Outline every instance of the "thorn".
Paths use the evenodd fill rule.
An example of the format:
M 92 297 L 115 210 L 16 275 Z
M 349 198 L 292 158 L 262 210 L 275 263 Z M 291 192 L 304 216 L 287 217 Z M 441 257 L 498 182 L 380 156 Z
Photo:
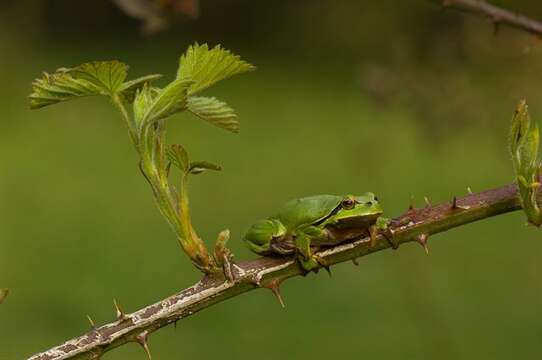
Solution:
M 457 200 L 456 196 L 454 196 L 452 202 L 451 208 L 453 209 L 457 209 L 458 208 L 457 204 Z
M 116 310 L 116 314 L 117 320 L 122 321 L 126 319 L 127 319 L 127 317 L 126 315 L 119 305 L 116 299 L 114 299 L 114 305 Z
M 249 282 L 250 282 L 255 285 L 255 286 L 260 287 L 262 286 L 261 281 L 262 276 L 261 275 L 260 273 L 255 273 L 249 278 Z
M 149 360 L 152 360 L 152 356 L 149 349 L 148 342 L 148 337 L 149 333 L 148 331 L 144 331 L 135 337 L 135 341 L 141 345 L 145 351 Z
M 329 277 L 332 277 L 332 273 L 330 267 L 331 266 L 323 266 L 323 267 L 326 271 L 328 273 Z
M 92 318 L 88 315 L 86 315 L 89 322 L 92 330 L 94 330 L 96 327 L 95 323 Z
M 359 262 L 358 262 L 357 258 L 354 258 L 350 261 L 352 261 L 353 265 L 358 266 L 359 266 Z
M 281 295 L 280 290 L 280 281 L 277 279 L 273 279 L 272 281 L 265 285 L 263 286 L 271 290 L 273 294 L 277 299 L 282 307 L 285 308 L 285 304 Z
M 429 250 L 427 242 L 428 238 L 428 234 L 424 233 L 421 233 L 415 238 L 418 243 L 423 247 L 427 255 L 428 254 L 429 256 Z
M 467 191 L 469 194 L 473 194 L 473 193 L 470 187 L 467 187 Z
M 233 269 L 233 262 L 230 260 L 234 257 L 230 254 L 226 254 L 226 252 L 223 256 L 222 260 L 223 264 L 223 270 L 222 268 L 225 277 L 228 282 L 230 282 L 235 283 L 236 279 L 235 273 Z
M 415 196 L 411 195 L 409 203 L 408 211 L 413 211 L 414 209 L 414 197 Z
M 462 206 L 458 205 L 457 197 L 455 196 L 454 195 L 452 202 L 451 209 L 454 210 L 460 209 L 462 210 L 466 210 L 470 208 L 467 206 Z
M 427 196 L 424 196 L 424 200 L 425 202 L 427 207 L 430 207 L 431 205 L 431 204 Z

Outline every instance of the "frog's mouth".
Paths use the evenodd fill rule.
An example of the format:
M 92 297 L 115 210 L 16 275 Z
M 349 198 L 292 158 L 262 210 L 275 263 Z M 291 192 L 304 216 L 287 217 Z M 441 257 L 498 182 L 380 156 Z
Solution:
M 382 214 L 377 212 L 376 214 L 350 217 L 339 219 L 334 225 L 335 227 L 340 228 L 365 228 L 376 223 L 377 218 Z

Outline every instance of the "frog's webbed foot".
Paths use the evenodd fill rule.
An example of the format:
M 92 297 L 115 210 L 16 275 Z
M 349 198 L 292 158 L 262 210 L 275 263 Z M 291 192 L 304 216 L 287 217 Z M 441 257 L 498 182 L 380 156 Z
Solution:
M 318 273 L 319 269 L 324 268 L 330 277 L 331 275 L 330 264 L 323 258 L 317 254 L 312 254 L 307 260 L 303 255 L 299 254 L 298 259 L 303 272 L 304 276 L 311 272 Z
M 387 218 L 383 217 L 379 217 L 374 225 L 369 227 L 370 239 L 371 239 L 370 246 L 371 248 L 375 246 L 376 242 L 376 238 L 380 230 L 386 239 L 393 249 L 398 249 L 399 245 L 394 239 L 394 235 L 389 227 L 391 220 Z

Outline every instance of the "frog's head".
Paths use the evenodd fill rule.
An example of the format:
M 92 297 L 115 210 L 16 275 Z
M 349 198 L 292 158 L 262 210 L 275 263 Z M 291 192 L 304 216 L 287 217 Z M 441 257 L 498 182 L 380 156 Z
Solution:
M 377 218 L 384 212 L 376 196 L 372 193 L 369 192 L 361 195 L 346 195 L 341 201 L 340 205 L 337 209 L 335 214 L 330 217 L 329 222 L 339 227 L 360 227 L 369 226 L 375 223 Z

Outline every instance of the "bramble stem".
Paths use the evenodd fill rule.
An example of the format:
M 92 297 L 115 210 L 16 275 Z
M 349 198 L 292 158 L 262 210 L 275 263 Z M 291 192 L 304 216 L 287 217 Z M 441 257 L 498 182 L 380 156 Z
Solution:
M 226 281 L 220 276 L 207 276 L 191 287 L 158 302 L 141 309 L 118 320 L 91 330 L 85 334 L 39 354 L 32 356 L 28 360 L 50 360 L 87 359 L 91 356 L 98 356 L 123 344 L 136 341 L 141 333 L 147 335 L 159 329 L 191 315 L 210 306 L 254 289 L 264 287 L 272 289 L 274 294 L 278 294 L 278 284 L 291 277 L 301 275 L 302 271 L 293 259 L 264 257 L 235 264 L 232 269 L 235 276 L 235 281 Z M 513 183 L 502 187 L 453 199 L 442 204 L 416 209 L 409 209 L 402 215 L 392 220 L 390 227 L 395 241 L 400 244 L 418 240 L 423 246 L 429 236 L 449 229 L 494 216 L 521 209 L 516 184 Z M 369 247 L 370 238 L 363 238 L 328 249 L 318 254 L 330 265 L 352 260 L 389 248 L 391 244 L 380 234 L 374 247 Z M 539 192 L 538 197 L 539 203 L 542 197 Z

